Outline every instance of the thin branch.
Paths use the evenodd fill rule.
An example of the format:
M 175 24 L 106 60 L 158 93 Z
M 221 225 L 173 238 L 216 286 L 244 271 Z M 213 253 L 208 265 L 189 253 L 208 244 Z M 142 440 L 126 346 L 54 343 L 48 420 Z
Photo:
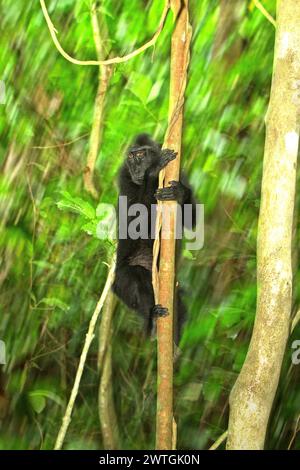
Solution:
M 299 426 L 300 419 L 300 415 L 299 415 L 296 421 L 295 427 L 294 430 L 293 435 L 289 444 L 288 449 L 289 450 L 290 450 L 295 440 L 296 436 L 300 429 Z
M 276 29 L 276 22 L 272 15 L 269 13 L 261 3 L 259 0 L 253 0 L 253 2 L 255 5 L 267 19 Z
M 99 64 L 99 70 L 98 87 L 95 102 L 93 120 L 86 166 L 84 170 L 84 184 L 85 188 L 94 198 L 98 198 L 98 192 L 93 182 L 94 173 L 97 157 L 101 143 L 103 131 L 103 118 L 106 94 L 112 72 L 112 66 L 103 65 Z M 104 60 L 105 54 L 107 53 L 104 49 L 103 44 L 108 34 L 107 29 L 103 23 L 102 26 L 102 34 L 101 34 L 97 16 L 96 3 L 93 3 L 91 10 L 91 18 L 93 33 L 93 35 L 98 61 Z
M 168 12 L 170 7 L 169 0 L 166 0 L 164 8 L 159 25 L 157 30 L 151 39 L 146 43 L 142 46 L 132 52 L 121 57 L 117 57 L 105 60 L 78 60 L 70 56 L 62 47 L 56 36 L 58 32 L 54 26 L 48 13 L 46 5 L 44 0 L 40 0 L 41 7 L 53 41 L 57 49 L 64 58 L 70 62 L 76 65 L 84 65 L 82 66 L 91 65 L 109 65 L 119 63 L 123 63 L 138 55 L 155 44 L 160 34 L 163 29 Z
M 177 424 L 175 419 L 173 415 L 172 428 L 172 450 L 176 450 L 177 446 Z
M 215 442 L 209 449 L 210 450 L 216 450 L 226 439 L 228 434 L 228 430 L 226 430 Z
M 68 146 L 88 136 L 89 134 L 90 133 L 86 133 L 82 135 L 77 137 L 72 140 L 67 142 L 63 142 L 59 144 L 54 145 L 40 146 L 33 146 L 30 148 L 37 149 L 51 149 L 63 147 Z
M 291 333 L 292 333 L 300 320 L 300 310 L 298 310 L 296 314 L 292 320 L 291 325 Z
M 105 31 L 106 34 L 102 35 L 101 34 L 98 19 L 96 2 L 94 2 L 91 7 L 91 19 L 93 35 L 95 46 L 97 58 L 100 61 L 104 60 L 104 58 L 106 54 L 106 52 L 104 48 L 104 40 L 103 36 L 107 36 L 107 35 L 107 31 Z M 103 65 L 104 64 L 99 64 L 100 71 Z
M 80 358 L 79 363 L 74 382 L 70 397 L 57 438 L 54 449 L 59 450 L 62 448 L 67 430 L 71 421 L 71 417 L 77 395 L 87 356 L 90 346 L 94 337 L 94 332 L 97 320 L 102 309 L 104 303 L 112 284 L 115 270 L 115 260 L 114 258 L 111 264 L 109 270 L 105 285 L 90 321 L 88 330 Z
M 114 311 L 117 303 L 117 299 L 111 290 L 106 299 L 103 309 L 103 313 L 101 317 L 101 321 L 99 327 L 99 337 L 98 341 L 99 343 L 98 350 L 98 354 L 97 365 L 100 372 L 103 368 L 104 357 L 107 351 L 110 342 L 111 330 L 111 324 Z

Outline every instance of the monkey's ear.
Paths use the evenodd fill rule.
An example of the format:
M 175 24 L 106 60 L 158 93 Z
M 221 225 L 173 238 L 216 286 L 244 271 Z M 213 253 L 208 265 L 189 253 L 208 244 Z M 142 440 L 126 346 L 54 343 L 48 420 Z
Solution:
M 141 146 L 153 146 L 154 143 L 149 134 L 145 133 L 141 134 L 139 134 L 135 139 L 134 145 Z

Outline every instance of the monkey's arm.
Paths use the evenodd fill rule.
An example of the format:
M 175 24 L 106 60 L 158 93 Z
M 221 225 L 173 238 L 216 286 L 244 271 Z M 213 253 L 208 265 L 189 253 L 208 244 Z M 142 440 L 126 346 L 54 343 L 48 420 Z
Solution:
M 172 150 L 168 149 L 159 150 L 158 152 L 157 148 L 155 151 L 157 155 L 153 164 L 150 168 L 148 173 L 150 177 L 158 177 L 159 172 L 164 168 L 166 167 L 168 163 L 176 158 L 177 154 L 177 153 Z
M 155 199 L 162 201 L 177 201 L 180 206 L 184 209 L 184 205 L 192 205 L 191 218 L 189 222 L 188 218 L 184 218 L 186 228 L 191 228 L 196 225 L 196 203 L 193 192 L 184 174 L 181 174 L 181 181 L 170 181 L 168 186 L 161 188 L 157 189 L 155 193 Z
M 139 201 L 139 188 L 132 181 L 129 171 L 125 164 L 124 164 L 120 171 L 119 180 L 119 189 L 118 212 L 118 225 L 119 231 L 117 251 L 117 264 L 124 262 L 134 252 L 135 248 L 135 240 L 133 240 L 129 237 L 127 232 L 131 217 L 128 216 L 128 210 L 131 205 Z M 127 237 L 124 239 L 120 237 L 120 233 L 126 233 Z

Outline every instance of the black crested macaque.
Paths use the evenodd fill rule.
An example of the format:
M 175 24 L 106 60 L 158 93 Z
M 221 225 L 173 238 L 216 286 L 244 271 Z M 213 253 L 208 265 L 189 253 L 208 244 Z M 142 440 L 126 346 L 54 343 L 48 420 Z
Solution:
M 152 253 L 154 240 L 151 235 L 151 205 L 157 204 L 157 200 L 165 201 L 176 200 L 179 205 L 192 204 L 192 221 L 190 225 L 194 226 L 195 220 L 196 206 L 191 188 L 185 183 L 174 181 L 169 182 L 169 187 L 158 189 L 158 174 L 170 161 L 175 159 L 177 154 L 173 151 L 168 149 L 161 149 L 161 145 L 155 142 L 146 134 L 140 134 L 127 152 L 127 157 L 120 171 L 119 185 L 120 189 L 119 196 L 127 196 L 128 209 L 135 203 L 143 204 L 147 209 L 147 218 L 144 227 L 148 227 L 147 237 L 138 236 L 136 239 L 130 238 L 128 234 L 126 239 L 119 237 L 117 253 L 115 280 L 112 288 L 115 294 L 130 308 L 141 314 L 144 320 L 146 333 L 150 335 L 155 324 L 155 317 L 168 315 L 168 309 L 161 305 L 155 305 L 152 281 L 152 263 L 153 257 Z M 180 297 L 180 292 L 177 288 L 175 294 L 174 318 L 175 329 L 174 333 L 175 343 L 179 342 L 181 328 L 185 318 L 185 308 Z M 134 218 L 126 214 L 119 216 L 119 225 L 125 221 L 126 229 Z

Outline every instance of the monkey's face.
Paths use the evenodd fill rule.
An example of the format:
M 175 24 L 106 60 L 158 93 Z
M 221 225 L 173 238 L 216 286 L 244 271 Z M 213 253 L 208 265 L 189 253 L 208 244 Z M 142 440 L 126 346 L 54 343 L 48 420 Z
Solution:
M 146 146 L 142 147 L 131 147 L 128 152 L 127 157 L 127 165 L 133 182 L 138 185 L 142 184 L 145 178 L 145 172 L 152 166 L 154 156 L 152 154 L 151 150 Z

